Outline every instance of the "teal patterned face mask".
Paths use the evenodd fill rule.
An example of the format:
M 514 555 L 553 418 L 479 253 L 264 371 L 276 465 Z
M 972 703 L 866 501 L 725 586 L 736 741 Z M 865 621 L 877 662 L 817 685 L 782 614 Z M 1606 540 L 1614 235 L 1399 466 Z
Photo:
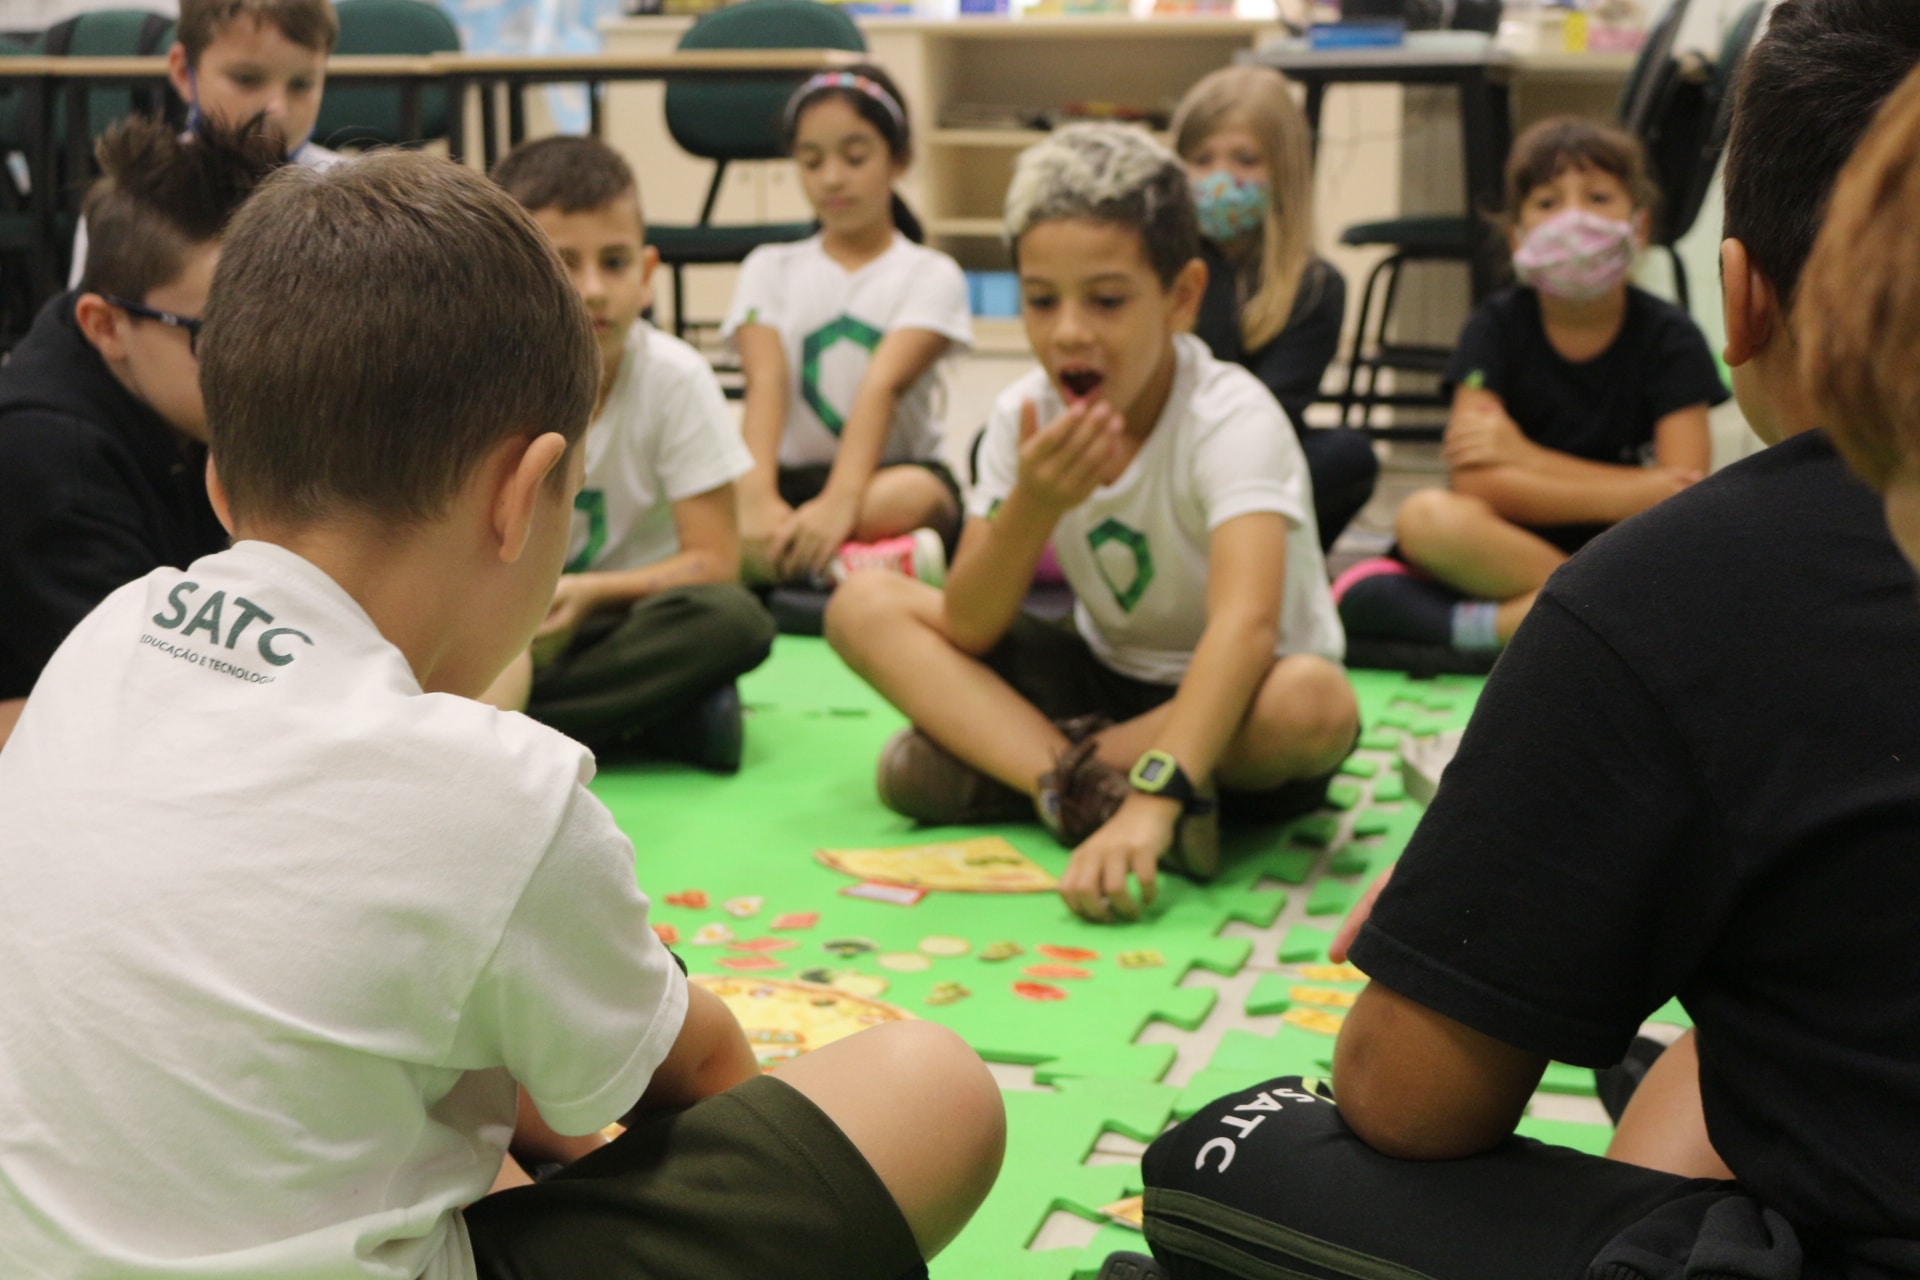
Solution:
M 1200 233 L 1214 243 L 1230 243 L 1255 233 L 1261 228 L 1269 203 L 1269 183 L 1264 180 L 1242 181 L 1222 168 L 1193 180 L 1191 185 L 1198 213 Z

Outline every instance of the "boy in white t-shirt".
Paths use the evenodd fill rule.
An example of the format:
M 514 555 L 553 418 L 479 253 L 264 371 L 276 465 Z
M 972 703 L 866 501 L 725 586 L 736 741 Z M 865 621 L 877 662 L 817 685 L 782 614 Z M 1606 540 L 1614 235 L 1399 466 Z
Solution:
M 388 152 L 318 172 L 284 169 L 241 210 L 225 239 L 198 346 L 213 449 L 208 487 L 235 547 L 122 586 L 56 652 L 0 762 L 0 998 L 15 1033 L 0 1038 L 0 1276 L 457 1278 L 865 1276 L 915 1275 L 983 1197 L 998 1161 L 1002 1114 L 993 1080 L 957 1037 L 923 1022 L 853 1036 L 761 1077 L 742 1032 L 716 996 L 690 983 L 650 929 L 629 843 L 586 787 L 593 761 L 580 745 L 533 721 L 474 701 L 545 616 L 564 559 L 597 363 L 589 318 L 538 225 L 484 177 L 420 153 Z M 536 1186 L 502 1159 L 511 1141 L 519 1158 L 572 1163 Z M 607 1144 L 599 1132 L 624 1114 L 628 1132 Z
M 627 747 L 732 773 L 740 763 L 744 726 L 735 680 L 767 658 L 774 634 L 773 617 L 739 583 L 740 553 L 734 485 L 753 465 L 710 366 L 694 349 L 643 320 L 658 252 L 646 246 L 637 185 L 627 163 L 607 145 L 591 137 L 555 136 L 524 144 L 500 160 L 492 177 L 530 213 L 552 240 L 592 317 L 601 357 L 599 396 L 585 443 L 586 477 L 578 496 L 565 574 L 529 655 L 511 667 L 492 701 L 527 713 L 601 752 Z
M 234 129 L 257 116 L 265 117 L 266 127 L 282 139 L 288 163 L 324 169 L 343 157 L 310 141 L 322 102 L 327 60 L 338 39 L 339 25 L 331 0 L 181 0 L 174 43 L 167 52 L 169 83 L 187 107 L 188 136 L 198 136 L 207 122 Z M 89 228 L 84 216 L 77 226 L 69 280 L 70 288 L 81 288 L 89 256 Z
M 883 802 L 927 823 L 1011 819 L 1034 810 L 1074 853 L 1060 890 L 1071 907 L 1088 918 L 1139 917 L 1128 875 L 1151 902 L 1157 860 L 1204 877 L 1217 867 L 1217 786 L 1252 813 L 1278 818 L 1312 807 L 1357 734 L 1357 704 L 1340 665 L 1344 639 L 1328 593 L 1302 454 L 1273 397 L 1244 369 L 1217 361 L 1187 332 L 1205 285 L 1192 200 L 1180 161 L 1141 132 L 1118 126 L 1070 126 L 1023 154 L 1007 197 L 1007 229 L 1020 273 L 1027 334 L 1042 367 L 1000 397 L 986 431 L 967 527 L 943 593 L 888 575 L 859 575 L 841 587 L 827 611 L 827 635 L 837 650 L 915 723 L 886 745 L 878 772 Z M 1076 598 L 1074 631 L 1049 627 L 1019 613 L 1026 586 L 1049 537 Z

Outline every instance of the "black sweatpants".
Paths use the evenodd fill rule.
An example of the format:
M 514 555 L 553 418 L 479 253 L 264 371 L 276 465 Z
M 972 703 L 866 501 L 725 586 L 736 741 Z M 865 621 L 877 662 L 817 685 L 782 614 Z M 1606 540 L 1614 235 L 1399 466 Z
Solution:
M 570 648 L 534 675 L 527 714 L 600 752 L 620 746 L 758 666 L 768 656 L 775 632 L 773 618 L 751 593 L 734 584 L 704 584 L 670 589 L 640 600 L 626 610 L 607 610 L 586 619 Z
M 1216 1101 L 1155 1141 L 1144 1158 L 1146 1234 L 1155 1256 L 1179 1280 L 1321 1280 L 1803 1280 L 1831 1280 L 1870 1273 L 1804 1262 L 1794 1228 L 1731 1182 L 1678 1177 L 1514 1136 L 1481 1156 L 1451 1161 L 1401 1161 L 1378 1153 L 1347 1129 L 1325 1083 L 1288 1076 Z

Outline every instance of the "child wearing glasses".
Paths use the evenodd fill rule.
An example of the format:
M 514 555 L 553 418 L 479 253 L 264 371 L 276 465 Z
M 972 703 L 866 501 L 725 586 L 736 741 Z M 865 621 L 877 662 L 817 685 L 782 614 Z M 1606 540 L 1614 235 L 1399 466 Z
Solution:
M 260 180 L 282 161 L 282 145 L 257 124 L 238 129 L 211 124 L 192 142 L 159 120 L 129 120 L 111 128 L 97 146 L 103 174 L 84 202 L 94 244 L 82 287 L 50 300 L 0 373 L 0 615 L 9 620 L 0 633 L 0 744 L 8 737 L 39 672 L 68 631 L 113 589 L 162 565 L 182 565 L 226 546 L 227 538 L 210 507 L 203 482 L 206 430 L 193 345 L 225 222 Z

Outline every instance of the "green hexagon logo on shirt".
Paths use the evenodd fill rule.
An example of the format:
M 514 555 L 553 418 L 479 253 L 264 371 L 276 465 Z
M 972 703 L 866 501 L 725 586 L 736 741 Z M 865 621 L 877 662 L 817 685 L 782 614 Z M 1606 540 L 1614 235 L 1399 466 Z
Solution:
M 831 348 L 842 342 L 849 342 L 871 354 L 884 336 L 881 331 L 849 315 L 843 315 L 804 337 L 802 345 L 801 391 L 803 398 L 825 427 L 837 438 L 845 426 L 845 416 L 827 400 L 821 385 L 823 359 Z
M 1153 581 L 1155 570 L 1148 537 L 1117 519 L 1109 517 L 1088 533 L 1088 543 L 1097 567 L 1121 608 L 1128 613 L 1134 608 Z

